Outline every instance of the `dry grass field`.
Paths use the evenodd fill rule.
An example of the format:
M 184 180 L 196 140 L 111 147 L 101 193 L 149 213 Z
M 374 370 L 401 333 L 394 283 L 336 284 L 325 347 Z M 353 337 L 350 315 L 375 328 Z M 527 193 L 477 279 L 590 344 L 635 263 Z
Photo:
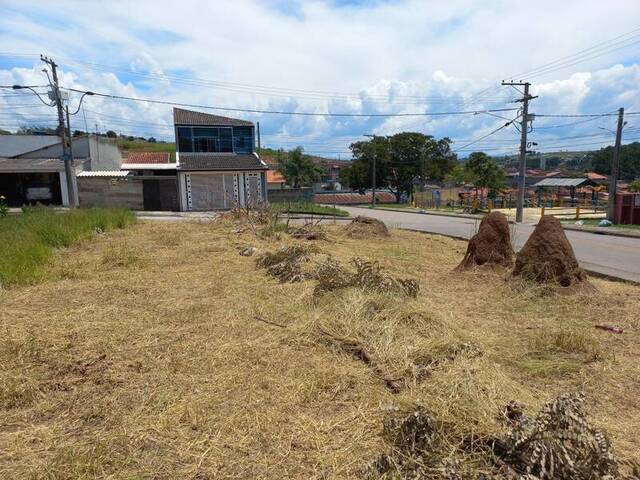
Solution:
M 41 284 L 0 289 L 0 478 L 65 479 L 361 478 L 362 469 L 388 448 L 382 438 L 383 418 L 389 407 L 422 405 L 450 427 L 451 438 L 480 438 L 505 432 L 500 409 L 511 400 L 518 400 L 530 414 L 560 393 L 584 390 L 590 420 L 609 433 L 616 454 L 623 459 L 639 457 L 640 405 L 640 287 L 593 278 L 597 293 L 562 296 L 550 295 L 538 287 L 512 281 L 506 271 L 451 272 L 463 256 L 466 242 L 398 230 L 385 239 L 351 240 L 336 227 L 329 228 L 329 241 L 314 242 L 324 252 L 346 262 L 353 256 L 377 260 L 389 273 L 418 280 L 421 289 L 416 299 L 353 288 L 314 296 L 314 281 L 280 284 L 255 266 L 255 257 L 239 256 L 238 249 L 251 245 L 265 251 L 293 241 L 284 233 L 260 240 L 249 231 L 237 234 L 229 223 L 139 223 L 58 251 Z M 348 353 L 323 333 L 358 340 L 403 387 L 393 393 L 371 367 Z M 594 329 L 596 322 L 614 325 L 625 329 L 620 335 Z M 462 445 L 451 444 L 451 456 L 461 455 Z

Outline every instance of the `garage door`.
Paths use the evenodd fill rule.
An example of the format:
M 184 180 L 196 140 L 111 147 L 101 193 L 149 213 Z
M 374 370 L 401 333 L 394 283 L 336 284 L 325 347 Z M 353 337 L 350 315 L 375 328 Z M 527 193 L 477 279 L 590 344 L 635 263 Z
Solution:
M 223 175 L 215 174 L 190 174 L 191 192 L 191 209 L 197 211 L 202 211 L 220 209 L 225 208 L 225 193 L 224 188 Z

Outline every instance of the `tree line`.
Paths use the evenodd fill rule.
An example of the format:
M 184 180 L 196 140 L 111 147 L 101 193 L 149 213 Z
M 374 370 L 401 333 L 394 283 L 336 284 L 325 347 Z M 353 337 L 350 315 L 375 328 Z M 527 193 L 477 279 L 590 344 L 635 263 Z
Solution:
M 403 132 L 394 135 L 386 136 L 375 136 L 370 139 L 352 143 L 350 147 L 353 159 L 350 166 L 340 170 L 340 181 L 344 186 L 363 193 L 373 187 L 373 170 L 375 165 L 376 188 L 390 191 L 395 195 L 398 202 L 412 194 L 415 186 L 429 182 L 471 183 L 480 188 L 488 188 L 490 197 L 496 195 L 504 185 L 504 171 L 492 158 L 481 152 L 472 153 L 466 162 L 461 163 L 451 148 L 451 141 L 448 137 L 437 139 L 432 136 L 414 132 Z M 305 154 L 301 146 L 289 152 L 279 151 L 276 157 L 279 170 L 289 185 L 295 188 L 311 184 L 318 179 L 323 170 Z

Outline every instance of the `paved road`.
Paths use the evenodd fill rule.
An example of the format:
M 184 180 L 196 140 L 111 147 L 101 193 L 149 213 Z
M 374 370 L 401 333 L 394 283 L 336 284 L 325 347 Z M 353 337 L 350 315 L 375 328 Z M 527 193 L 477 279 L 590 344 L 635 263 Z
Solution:
M 582 267 L 593 272 L 640 283 L 640 238 L 630 238 L 566 230 L 566 234 Z M 390 227 L 410 229 L 467 239 L 475 232 L 477 220 L 473 219 L 395 211 L 373 210 L 366 208 L 340 206 L 340 208 L 349 211 L 351 215 L 363 215 L 377 218 L 383 221 Z M 534 229 L 534 224 L 523 224 L 515 226 L 516 247 L 520 249 Z

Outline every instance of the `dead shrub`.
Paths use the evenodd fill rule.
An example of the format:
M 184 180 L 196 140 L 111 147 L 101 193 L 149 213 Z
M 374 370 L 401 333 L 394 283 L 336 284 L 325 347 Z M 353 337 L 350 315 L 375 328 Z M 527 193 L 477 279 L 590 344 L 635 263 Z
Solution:
M 351 271 L 333 259 L 329 258 L 316 267 L 315 276 L 318 281 L 314 293 L 321 294 L 339 289 L 350 287 L 356 287 L 371 291 L 397 293 L 416 298 L 419 291 L 419 285 L 415 280 L 398 278 L 383 273 L 383 269 L 377 262 L 367 261 L 355 256 L 350 263 L 355 267 L 355 271 Z
M 504 438 L 486 436 L 480 444 L 470 438 L 459 438 L 454 425 L 446 425 L 439 421 L 424 407 L 419 406 L 407 413 L 394 409 L 385 417 L 383 436 L 390 449 L 365 469 L 365 478 L 418 478 L 422 479 L 449 478 L 487 478 L 523 480 L 605 480 L 637 478 L 638 464 L 633 461 L 616 461 L 606 434 L 589 423 L 584 412 L 584 394 L 562 394 L 544 406 L 535 417 L 528 419 L 517 402 L 511 402 L 504 411 L 513 413 L 508 417 L 510 428 Z M 631 472 L 627 475 L 621 474 L 619 467 L 623 465 L 630 467 Z M 464 463 L 472 453 L 475 457 L 475 467 Z
M 292 245 L 279 248 L 273 252 L 266 252 L 256 258 L 256 266 L 266 269 L 268 275 L 278 279 L 281 282 L 295 283 L 305 280 L 308 276 L 303 270 L 302 264 L 309 260 L 309 256 L 313 253 L 318 253 L 317 249 L 306 246 L 296 245 Z
M 530 419 L 523 415 L 517 417 L 514 425 L 504 441 L 500 444 L 499 455 L 510 467 L 525 478 L 544 480 L 559 479 L 608 479 L 619 478 L 618 466 L 611 449 L 610 443 L 606 434 L 589 423 L 583 408 L 585 399 L 582 393 L 561 395 L 544 406 L 534 418 Z

